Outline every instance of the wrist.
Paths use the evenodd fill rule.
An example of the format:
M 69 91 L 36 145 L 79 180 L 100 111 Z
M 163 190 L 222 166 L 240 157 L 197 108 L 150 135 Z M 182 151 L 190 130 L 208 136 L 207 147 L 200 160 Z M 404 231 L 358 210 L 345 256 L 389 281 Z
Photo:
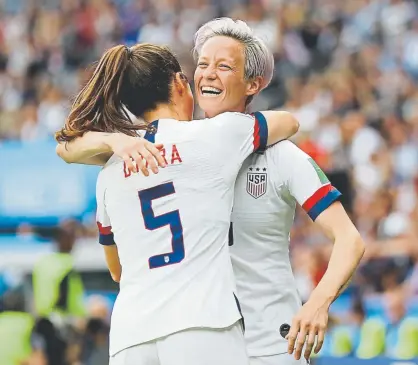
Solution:
M 337 294 L 332 292 L 328 289 L 321 288 L 319 284 L 312 292 L 310 298 L 309 296 L 309 301 L 314 301 L 319 303 L 324 306 L 329 307 L 330 307 L 333 302 L 336 298 Z

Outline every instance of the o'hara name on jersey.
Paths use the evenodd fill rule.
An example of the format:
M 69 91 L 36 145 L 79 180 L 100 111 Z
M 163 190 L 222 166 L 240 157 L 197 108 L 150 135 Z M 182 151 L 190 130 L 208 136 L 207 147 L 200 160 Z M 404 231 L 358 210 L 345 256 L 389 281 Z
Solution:
M 167 166 L 176 165 L 181 164 L 183 161 L 176 145 L 177 144 L 172 144 L 174 145 L 165 145 L 160 151 L 161 154 Z M 131 172 L 127 167 L 125 163 L 124 163 L 123 167 L 124 173 L 125 178 L 131 176 Z M 148 169 L 148 162 L 146 162 L 146 166 Z
M 247 193 L 253 197 L 253 198 L 257 199 L 265 194 L 267 190 L 267 169 L 258 167 L 250 167 L 247 173 L 247 183 L 246 187 Z

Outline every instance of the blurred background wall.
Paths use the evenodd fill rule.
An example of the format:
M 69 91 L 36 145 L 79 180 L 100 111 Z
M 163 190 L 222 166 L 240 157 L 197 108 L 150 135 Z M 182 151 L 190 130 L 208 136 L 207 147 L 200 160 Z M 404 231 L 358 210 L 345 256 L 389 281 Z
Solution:
M 416 360 L 401 361 L 418 357 L 418 86 L 418 1 L 407 0 L 105 0 L 0 0 L 0 365 L 73 365 L 77 364 L 98 365 L 106 363 L 109 315 L 117 290 L 106 270 L 95 226 L 95 184 L 98 168 L 64 164 L 55 154 L 52 134 L 63 125 L 72 98 L 91 72 L 91 65 L 105 49 L 117 43 L 150 42 L 169 45 L 179 57 L 187 75 L 192 79 L 194 65 L 191 54 L 193 34 L 202 23 L 219 16 L 228 16 L 245 20 L 267 43 L 275 55 L 275 73 L 272 83 L 251 105 L 252 110 L 279 108 L 294 112 L 302 125 L 294 141 L 316 160 L 344 195 L 343 202 L 367 243 L 367 254 L 350 287 L 333 305 L 329 331 L 324 349 L 316 360 L 318 364 L 418 364 Z M 293 229 L 291 251 L 293 266 L 301 297 L 306 300 L 326 269 L 331 247 L 326 238 L 314 227 L 305 214 L 298 212 Z M 203 116 L 197 107 L 196 118 Z

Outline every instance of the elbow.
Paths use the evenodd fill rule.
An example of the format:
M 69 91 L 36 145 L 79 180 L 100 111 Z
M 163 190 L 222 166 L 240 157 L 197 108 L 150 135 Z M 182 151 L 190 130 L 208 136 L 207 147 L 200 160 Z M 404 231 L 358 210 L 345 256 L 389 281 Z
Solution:
M 291 114 L 289 113 L 290 114 L 291 122 L 291 131 L 292 135 L 296 134 L 299 131 L 300 125 L 299 121 Z
M 289 136 L 292 136 L 298 132 L 300 125 L 299 121 L 298 121 L 292 113 L 285 111 L 283 111 L 281 112 L 282 122 L 285 122 L 289 129 L 288 128 L 288 132 Z
M 351 242 L 353 242 L 353 246 L 354 256 L 359 262 L 362 259 L 365 253 L 366 248 L 365 243 L 357 229 L 354 229 L 352 233 L 352 237 Z
M 65 147 L 65 143 L 58 143 L 56 147 L 56 154 L 63 160 L 67 163 L 73 163 L 73 161 L 69 158 L 69 154 L 67 152 Z
M 120 272 L 116 273 L 111 272 L 111 276 L 114 282 L 119 283 L 120 283 L 121 278 L 121 274 Z

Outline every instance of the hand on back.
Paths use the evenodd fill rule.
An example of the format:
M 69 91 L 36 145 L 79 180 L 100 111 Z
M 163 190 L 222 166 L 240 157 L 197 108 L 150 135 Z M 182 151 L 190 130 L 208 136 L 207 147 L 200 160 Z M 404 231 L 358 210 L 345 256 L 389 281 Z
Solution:
M 165 167 L 166 165 L 164 159 L 159 151 L 163 148 L 163 144 L 154 144 L 141 137 L 134 137 L 119 133 L 114 133 L 109 139 L 108 145 L 116 155 L 123 159 L 126 165 L 127 169 L 133 173 L 139 172 L 140 169 L 144 176 L 149 176 L 149 168 L 154 174 L 158 173 L 158 167 Z

